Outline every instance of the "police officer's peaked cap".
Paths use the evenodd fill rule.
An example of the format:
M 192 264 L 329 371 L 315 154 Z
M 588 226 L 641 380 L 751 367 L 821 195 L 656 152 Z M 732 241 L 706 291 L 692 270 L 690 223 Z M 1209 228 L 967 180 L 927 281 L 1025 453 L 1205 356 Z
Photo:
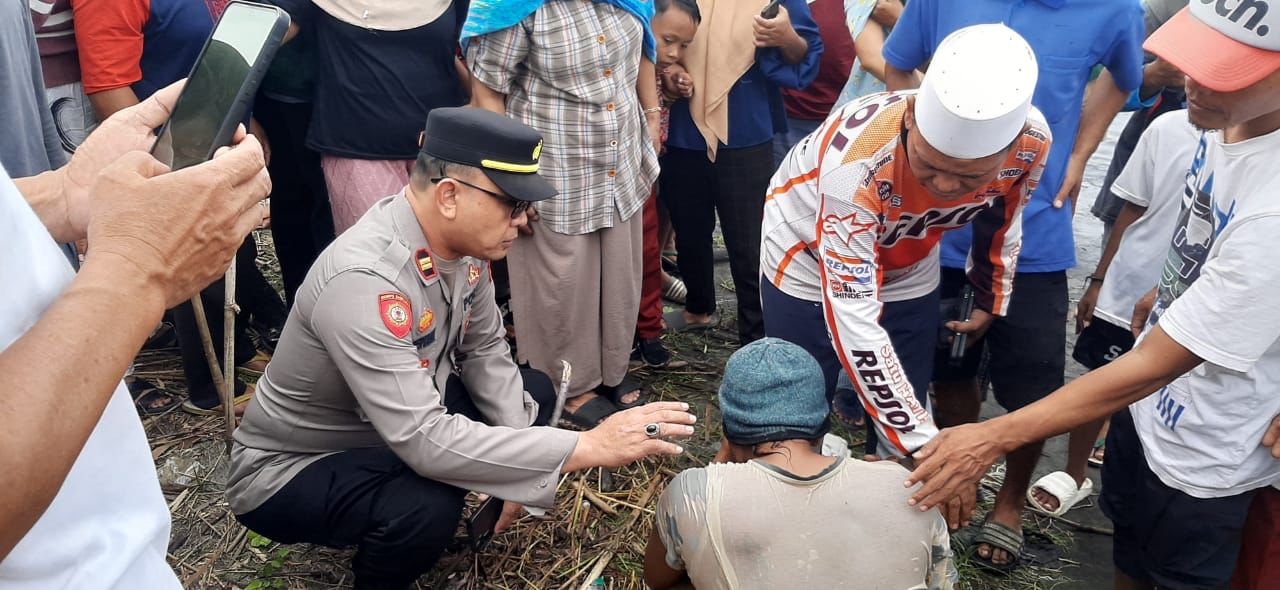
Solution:
M 538 174 L 542 142 L 541 134 L 529 126 L 488 110 L 470 107 L 436 108 L 429 113 L 423 137 L 421 151 L 440 160 L 478 168 L 505 193 L 515 199 L 533 202 L 544 200 L 556 195 L 557 191 L 548 181 Z

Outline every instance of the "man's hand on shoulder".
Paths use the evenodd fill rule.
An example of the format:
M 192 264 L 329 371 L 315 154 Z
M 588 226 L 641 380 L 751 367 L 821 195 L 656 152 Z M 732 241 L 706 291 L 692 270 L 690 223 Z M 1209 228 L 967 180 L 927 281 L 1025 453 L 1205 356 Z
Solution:
M 924 511 L 937 505 L 953 530 L 967 521 L 973 510 L 976 496 L 976 485 L 990 467 L 1004 452 L 993 436 L 991 422 L 978 424 L 968 424 L 943 430 L 914 455 L 916 466 L 904 484 L 909 487 L 918 483 L 922 485 L 911 497 L 910 504 Z

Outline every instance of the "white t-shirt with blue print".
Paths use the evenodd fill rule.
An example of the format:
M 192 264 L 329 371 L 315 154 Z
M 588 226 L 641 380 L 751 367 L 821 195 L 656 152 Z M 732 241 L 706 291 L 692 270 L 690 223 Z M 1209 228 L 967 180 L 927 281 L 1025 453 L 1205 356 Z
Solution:
M 1198 498 L 1226 497 L 1280 482 L 1280 465 L 1261 444 L 1263 433 L 1280 410 L 1280 172 L 1276 167 L 1276 154 L 1280 152 L 1279 130 L 1268 135 L 1225 145 L 1219 132 L 1202 133 L 1187 179 L 1181 213 L 1168 251 L 1148 329 L 1157 323 L 1170 337 L 1206 362 L 1130 407 L 1150 467 L 1165 484 Z

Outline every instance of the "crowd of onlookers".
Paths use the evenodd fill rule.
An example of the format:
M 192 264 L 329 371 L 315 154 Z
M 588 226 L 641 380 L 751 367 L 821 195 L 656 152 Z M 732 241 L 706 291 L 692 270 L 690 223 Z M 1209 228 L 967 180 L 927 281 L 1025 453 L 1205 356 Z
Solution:
M 176 411 L 247 416 L 233 451 L 232 509 L 243 523 L 285 531 L 283 540 L 360 547 L 353 561 L 358 587 L 403 587 L 433 565 L 455 528 L 468 489 L 508 500 L 498 529 L 554 496 L 554 475 L 683 451 L 674 444 L 693 420 L 679 404 L 661 404 L 632 369 L 676 370 L 700 360 L 669 351 L 662 336 L 731 327 L 742 347 L 725 365 L 718 400 L 725 438 L 714 464 L 677 475 L 659 498 L 643 574 L 650 588 L 959 587 L 948 530 L 968 525 L 976 480 L 1000 456 L 1007 467 L 993 506 L 966 547 L 975 565 L 1005 573 L 1023 565 L 1023 510 L 1060 516 L 1098 492 L 1089 465 L 1101 467 L 1101 506 L 1115 524 L 1116 588 L 1272 588 L 1280 559 L 1280 400 L 1271 389 L 1280 360 L 1280 322 L 1269 304 L 1280 275 L 1270 251 L 1280 101 L 1280 18 L 1264 0 L 908 0 L 425 0 L 264 0 L 289 13 L 290 28 L 227 155 L 180 172 L 161 175 L 145 152 L 228 1 L 212 0 L 3 0 L 0 4 L 0 119 L 10 131 L 0 143 L 0 236 L 4 243 L 0 368 L 1 471 L 22 481 L 0 497 L 0 587 L 176 587 L 164 560 L 169 521 L 138 417 Z M 1090 213 L 1102 220 L 1101 257 L 1073 307 L 1066 273 L 1077 263 L 1072 221 L 1087 165 L 1119 112 L 1131 112 Z M 531 163 L 494 165 L 442 147 L 441 130 L 456 119 L 511 142 L 536 140 Z M 223 359 L 224 268 L 235 264 L 234 370 L 260 381 L 220 393 L 205 346 Z M 179 349 L 187 399 L 131 373 L 141 347 Z M 401 272 L 339 292 L 337 276 L 352 267 L 376 276 L 385 266 L 351 261 L 401 251 Z M 489 194 L 510 216 L 481 219 L 442 204 L 470 190 Z M 1045 437 L 1070 432 L 1065 468 L 1035 480 Z M 867 431 L 866 462 L 833 451 L 832 423 Z M 510 190 L 492 171 L 541 175 L 557 194 L 533 198 Z M 254 228 L 270 232 L 284 288 L 278 292 L 262 274 Z M 496 227 L 520 233 L 493 254 L 461 236 Z M 428 397 L 407 393 L 413 376 L 383 352 L 411 351 Z M 1067 328 L 1075 320 L 1074 359 L 1094 373 L 1066 382 Z M 733 306 L 722 307 L 716 229 L 728 259 Z M 367 316 L 321 295 L 346 292 L 375 301 Z M 986 387 L 1008 415 L 977 425 Z M 546 427 L 555 417 L 584 431 L 578 439 Z M 384 342 L 359 330 L 366 324 L 395 336 Z M 289 535 L 321 521 L 327 530 Z

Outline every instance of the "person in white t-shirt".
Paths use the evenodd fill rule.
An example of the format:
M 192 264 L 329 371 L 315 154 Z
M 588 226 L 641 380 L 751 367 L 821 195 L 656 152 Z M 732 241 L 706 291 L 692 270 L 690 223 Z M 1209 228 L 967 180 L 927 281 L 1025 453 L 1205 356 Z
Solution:
M 1189 171 L 1182 203 L 1157 289 L 1138 302 L 1134 318 L 1145 328 L 1133 350 L 1021 411 L 981 423 L 943 431 L 915 456 L 919 464 L 906 483 L 924 483 L 910 501 L 921 510 L 974 491 L 972 486 L 1002 452 L 1080 426 L 1114 411 L 1103 472 L 1102 507 L 1115 523 L 1114 557 L 1117 589 L 1227 588 L 1236 563 L 1249 505 L 1257 489 L 1280 482 L 1280 312 L 1274 301 L 1280 286 L 1280 173 L 1275 159 L 1280 150 L 1280 10 L 1267 10 L 1266 1 L 1251 0 L 1219 13 L 1222 3 L 1193 2 L 1148 39 L 1145 48 L 1186 74 L 1189 121 L 1202 130 Z
M 165 309 L 185 300 L 222 274 L 247 233 L 263 221 L 265 209 L 256 205 L 270 190 L 261 145 L 240 131 L 236 145 L 210 162 L 172 173 L 146 152 L 178 96 L 176 84 L 107 120 L 79 148 L 67 167 L 14 181 L 0 168 L 0 317 L 0 495 L 0 587 L 7 589 L 180 588 L 179 581 L 165 561 L 170 522 L 143 429 L 121 377 Z M 55 244 L 89 237 L 93 246 L 77 274 Z
M 1090 370 L 1103 366 L 1131 349 L 1135 338 L 1130 326 L 1135 305 L 1160 279 L 1163 262 L 1180 208 L 1190 165 L 1200 134 L 1189 121 L 1185 108 L 1158 116 L 1142 135 L 1125 167 L 1111 186 L 1111 190 L 1124 204 L 1116 219 L 1094 272 L 1086 280 L 1086 289 L 1077 306 L 1076 325 L 1077 338 L 1072 354 L 1074 359 Z M 1028 502 L 1047 513 L 1063 514 L 1092 491 L 1092 482 L 1086 483 L 1087 458 L 1100 464 L 1104 446 L 1098 441 L 1090 455 L 1088 447 L 1068 453 L 1066 468 L 1041 477 L 1028 491 Z M 1099 420 L 1082 436 L 1072 436 L 1072 444 L 1087 444 L 1096 438 L 1104 423 Z

